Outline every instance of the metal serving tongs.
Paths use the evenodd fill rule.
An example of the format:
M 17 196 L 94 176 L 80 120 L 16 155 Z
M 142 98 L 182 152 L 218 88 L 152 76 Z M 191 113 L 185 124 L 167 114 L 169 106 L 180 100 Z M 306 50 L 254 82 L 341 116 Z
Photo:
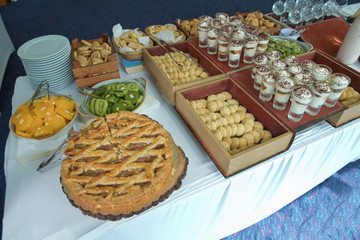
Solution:
M 276 42 L 272 40 L 269 40 L 269 42 L 281 47 L 285 48 L 289 50 L 294 51 L 294 49 L 290 47 L 285 46 Z
M 27 104 L 28 109 L 31 109 L 31 107 L 35 99 L 39 96 L 40 92 L 44 86 L 46 86 L 47 96 L 48 100 L 50 100 L 50 95 L 49 84 L 47 80 L 43 80 L 39 85 L 38 87 L 30 99 L 28 105 Z
M 113 89 L 109 90 L 100 88 L 84 87 L 78 87 L 77 89 L 79 93 L 86 95 L 88 95 L 92 97 L 101 99 L 102 98 L 94 94 L 87 92 L 88 91 L 97 92 L 95 91 L 107 92 L 111 93 L 122 92 L 121 90 Z M 112 101 L 107 99 L 107 101 L 114 102 Z
M 163 44 L 166 43 L 162 40 L 159 40 L 158 43 L 169 55 L 172 59 L 178 66 L 181 70 L 183 69 L 183 65 L 182 65 L 177 61 L 175 59 L 166 48 Z
M 166 45 L 168 47 L 175 52 L 179 53 L 180 54 L 189 60 L 194 63 L 194 60 L 190 57 L 180 51 L 172 46 L 166 42 L 162 40 L 159 40 L 160 44 Z
M 79 135 L 72 129 L 71 129 L 68 136 L 61 144 L 57 149 L 55 149 L 53 153 L 39 165 L 37 171 L 42 172 L 42 173 L 47 171 L 54 167 L 58 166 L 61 162 L 58 157 L 56 160 L 56 161 L 54 160 L 56 156 L 58 156 L 59 152 L 66 143 L 71 139 Z

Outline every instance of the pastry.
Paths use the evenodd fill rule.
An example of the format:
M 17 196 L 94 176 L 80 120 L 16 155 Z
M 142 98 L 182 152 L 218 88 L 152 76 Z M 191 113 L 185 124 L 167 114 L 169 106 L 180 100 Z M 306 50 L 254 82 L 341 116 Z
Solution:
M 157 122 L 145 116 L 126 111 L 107 115 L 105 118 L 100 118 L 81 128 L 77 136 L 70 140 L 65 151 L 67 158 L 63 160 L 61 170 L 61 183 L 64 191 L 73 205 L 81 209 L 84 214 L 101 219 L 118 220 L 124 217 L 129 217 L 140 213 L 166 199 L 172 192 L 180 187 L 182 179 L 186 173 L 188 161 L 183 152 L 174 142 L 170 134 Z

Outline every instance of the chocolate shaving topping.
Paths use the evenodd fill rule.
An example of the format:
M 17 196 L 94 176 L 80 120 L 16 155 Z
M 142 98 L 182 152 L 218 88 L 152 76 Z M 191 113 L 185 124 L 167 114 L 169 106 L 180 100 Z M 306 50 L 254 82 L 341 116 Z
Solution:
M 303 86 L 296 88 L 293 90 L 293 94 L 299 98 L 302 99 L 311 98 L 313 96 L 312 92 L 309 87 Z
M 255 63 L 261 63 L 265 64 L 266 63 L 268 59 L 266 55 L 263 53 L 261 54 L 259 54 L 255 55 L 254 60 Z
M 317 92 L 322 93 L 327 93 L 331 92 L 331 89 L 329 85 L 324 81 L 317 81 L 313 83 L 313 87 Z
M 287 78 L 283 78 L 279 80 L 278 79 L 277 85 L 281 87 L 287 89 L 293 88 L 295 84 L 294 83 L 292 79 L 290 78 L 285 77 Z
M 270 67 L 266 65 L 260 65 L 256 66 L 257 71 L 263 73 L 269 73 L 270 71 Z
M 280 57 L 280 53 L 278 51 L 274 50 L 271 50 L 267 52 L 267 56 L 273 58 L 279 59 Z
M 285 61 L 288 63 L 294 64 L 298 64 L 299 63 L 299 59 L 295 56 L 293 55 L 289 55 L 285 57 Z
M 269 84 L 275 84 L 276 80 L 275 76 L 271 74 L 266 74 L 268 75 L 264 75 L 262 78 L 263 81 Z

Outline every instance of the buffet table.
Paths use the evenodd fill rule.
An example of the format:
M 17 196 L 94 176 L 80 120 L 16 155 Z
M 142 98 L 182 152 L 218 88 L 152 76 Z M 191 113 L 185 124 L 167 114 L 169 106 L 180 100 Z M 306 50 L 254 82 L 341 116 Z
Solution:
M 26 151 L 26 146 L 11 133 L 7 139 L 5 155 L 5 170 L 7 185 L 3 226 L 3 239 L 164 239 L 219 239 L 249 226 L 270 215 L 311 189 L 347 164 L 360 158 L 358 143 L 360 139 L 360 118 L 334 129 L 326 120 L 297 133 L 293 143 L 289 150 L 228 178 L 224 178 L 186 124 L 157 88 L 150 76 L 145 71 L 129 75 L 120 69 L 121 78 L 145 77 L 149 82 L 147 94 L 159 101 L 159 106 L 143 112 L 163 125 L 172 135 L 175 141 L 184 151 L 189 160 L 188 171 L 181 188 L 173 193 L 167 200 L 137 216 L 115 222 L 98 220 L 88 216 L 82 215 L 81 211 L 72 206 L 61 189 L 59 178 L 60 165 L 43 174 L 36 171 L 42 159 L 21 163 L 17 161 L 19 153 Z M 31 97 L 33 91 L 27 91 L 31 88 L 28 77 L 19 77 L 16 82 L 12 104 L 13 110 Z M 75 82 L 59 92 L 70 94 L 81 104 L 82 96 L 77 92 Z M 353 68 L 360 69 L 358 62 Z M 77 128 L 83 123 L 77 122 Z

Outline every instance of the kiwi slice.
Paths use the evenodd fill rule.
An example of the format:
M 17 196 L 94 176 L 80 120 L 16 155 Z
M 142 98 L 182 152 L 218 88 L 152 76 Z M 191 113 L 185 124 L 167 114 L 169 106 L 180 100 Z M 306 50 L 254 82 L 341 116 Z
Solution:
M 143 102 L 144 98 L 144 96 L 142 95 L 140 95 L 135 105 L 135 107 L 137 107 Z
M 129 92 L 125 94 L 125 100 L 127 100 L 131 102 L 132 104 L 136 104 L 136 102 L 137 102 L 140 95 L 139 92 L 129 91 L 127 91 Z
M 124 110 L 133 111 L 130 109 L 133 109 L 133 105 L 130 101 L 126 100 L 123 100 L 119 101 L 119 104 L 123 105 L 124 109 Z
M 96 98 L 92 98 L 90 101 L 90 108 L 89 109 L 91 113 L 96 115 L 95 106 L 96 101 L 97 99 Z
M 118 97 L 124 97 L 125 95 L 128 91 L 127 85 L 122 83 L 117 83 L 115 87 L 116 90 L 119 90 L 115 92 L 115 95 Z
M 139 85 L 133 82 L 134 83 L 129 83 L 128 82 L 127 87 L 129 91 L 139 92 L 140 90 L 140 89 Z

